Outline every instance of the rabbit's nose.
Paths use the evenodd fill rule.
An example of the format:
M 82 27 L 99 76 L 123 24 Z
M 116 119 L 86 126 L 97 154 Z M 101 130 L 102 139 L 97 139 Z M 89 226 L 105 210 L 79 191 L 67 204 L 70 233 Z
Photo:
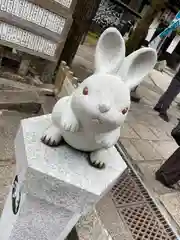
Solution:
M 110 105 L 106 104 L 99 104 L 99 110 L 101 113 L 105 113 L 109 111 L 110 109 Z

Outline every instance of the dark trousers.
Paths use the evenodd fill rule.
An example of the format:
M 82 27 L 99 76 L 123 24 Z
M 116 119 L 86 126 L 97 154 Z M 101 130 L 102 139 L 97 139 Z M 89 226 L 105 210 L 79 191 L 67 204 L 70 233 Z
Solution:
M 169 158 L 160 168 L 156 173 L 156 179 L 163 183 L 163 184 L 167 186 L 171 186 L 178 182 L 180 179 L 180 146 Z
M 161 96 L 157 104 L 156 103 L 156 107 L 161 109 L 161 112 L 166 112 L 170 106 L 173 101 L 180 92 L 180 80 L 178 80 L 178 79 L 174 77 L 171 82 L 168 88 L 165 93 Z

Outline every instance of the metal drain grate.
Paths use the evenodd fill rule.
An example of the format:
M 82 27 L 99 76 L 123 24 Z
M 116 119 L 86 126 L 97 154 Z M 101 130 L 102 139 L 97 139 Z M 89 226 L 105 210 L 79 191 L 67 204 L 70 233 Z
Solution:
M 141 203 L 145 201 L 145 199 L 138 186 L 132 177 L 131 178 L 127 172 L 125 172 L 118 183 L 113 188 L 111 193 L 113 199 L 116 204 L 116 207 L 120 207 L 126 205 L 134 203 Z M 119 186 L 120 183 L 120 188 Z M 121 190 L 121 195 L 120 193 Z
M 113 188 L 111 192 L 111 196 L 117 209 L 118 213 L 122 216 L 130 231 L 134 240 L 176 240 L 177 238 L 157 207 L 140 181 L 132 171 L 128 169 L 124 173 L 121 177 L 118 182 Z

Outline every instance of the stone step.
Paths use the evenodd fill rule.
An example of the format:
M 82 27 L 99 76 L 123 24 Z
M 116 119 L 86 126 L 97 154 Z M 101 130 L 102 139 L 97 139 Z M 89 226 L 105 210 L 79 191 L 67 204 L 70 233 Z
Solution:
M 14 141 L 20 122 L 20 120 L 33 116 L 33 114 L 21 113 L 14 111 L 1 111 L 0 120 L 0 161 L 9 161 L 13 159 L 15 159 L 14 156 Z
M 41 114 L 47 114 L 52 113 L 53 108 L 56 103 L 57 100 L 53 97 L 51 96 L 40 96 L 40 100 L 42 104 L 41 105 Z
M 39 93 L 37 94 L 46 95 L 54 95 L 54 85 L 50 84 L 43 84 L 37 87 L 29 84 L 19 82 L 4 78 L 0 78 L 0 90 L 10 90 L 14 91 L 18 90 L 31 91 Z
M 12 91 L 8 90 L 10 91 L 0 91 L 0 109 L 6 109 L 16 111 L 31 113 L 38 113 L 41 107 L 41 105 L 38 94 L 36 92 L 28 91 L 19 91 L 21 90 Z

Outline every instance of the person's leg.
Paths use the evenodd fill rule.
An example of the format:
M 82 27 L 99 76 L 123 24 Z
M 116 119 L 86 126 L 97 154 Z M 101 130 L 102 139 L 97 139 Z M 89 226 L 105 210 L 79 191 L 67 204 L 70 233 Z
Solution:
M 172 102 L 176 97 L 179 94 L 180 90 L 180 81 L 179 81 L 175 78 L 173 78 L 168 88 L 164 94 L 163 94 L 154 108 L 154 110 L 158 111 L 159 112 L 161 117 L 166 121 L 168 121 L 167 111 L 170 106 Z
M 160 168 L 156 171 L 155 175 L 157 180 L 164 184 L 164 185 L 169 187 L 172 186 L 180 180 L 180 166 L 179 162 L 180 154 L 180 147 L 179 147 Z
M 178 81 L 175 77 L 171 82 L 165 94 L 164 95 L 164 101 L 162 107 L 162 112 L 166 112 L 172 103 L 173 101 L 177 96 L 180 92 L 180 81 Z

